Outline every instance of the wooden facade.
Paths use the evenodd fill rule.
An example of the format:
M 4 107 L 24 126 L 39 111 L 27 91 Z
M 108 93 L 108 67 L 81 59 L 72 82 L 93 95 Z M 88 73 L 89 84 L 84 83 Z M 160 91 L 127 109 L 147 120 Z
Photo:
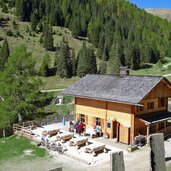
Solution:
M 158 132 L 162 132 L 168 134 L 169 134 L 171 130 L 167 120 L 161 121 L 154 124 L 149 124 L 142 120 L 139 116 L 146 115 L 154 114 L 158 112 L 163 112 L 168 110 L 168 97 L 171 97 L 171 90 L 170 83 L 163 79 L 149 92 L 143 98 L 138 105 L 132 104 L 128 104 L 99 100 L 91 99 L 83 97 L 75 97 L 75 109 L 76 119 L 82 119 L 85 123 L 87 127 L 92 127 L 96 124 L 99 124 L 101 127 L 103 132 L 109 134 L 110 138 L 116 138 L 120 142 L 128 144 L 132 143 L 134 139 L 138 134 L 147 135 L 150 133 Z

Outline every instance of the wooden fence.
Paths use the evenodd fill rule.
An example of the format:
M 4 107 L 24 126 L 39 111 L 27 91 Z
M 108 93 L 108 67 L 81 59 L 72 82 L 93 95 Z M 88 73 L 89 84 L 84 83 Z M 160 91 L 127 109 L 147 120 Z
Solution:
M 22 130 L 26 130 L 28 128 L 32 129 L 36 126 L 40 126 L 47 125 L 55 123 L 57 123 L 61 122 L 63 117 L 65 117 L 65 121 L 75 120 L 74 119 L 74 115 L 68 115 L 62 116 L 64 115 L 58 115 L 56 116 L 52 115 L 54 116 L 49 116 L 45 118 L 36 120 L 28 121 L 20 123 L 15 124 L 12 126 L 7 127 L 3 129 L 0 129 L 0 138 L 5 137 L 3 136 L 8 136 L 12 135 L 15 131 Z
M 12 135 L 13 133 L 13 127 L 11 126 L 7 127 L 3 128 L 5 129 L 0 129 L 0 138 Z
M 35 138 L 32 133 L 32 130 L 38 126 L 42 126 L 52 124 L 61 122 L 63 117 L 65 117 L 65 121 L 69 121 L 74 120 L 74 115 L 70 115 L 62 116 L 64 115 L 59 115 L 57 116 L 53 116 L 38 120 L 34 120 L 20 123 L 16 124 L 13 124 L 13 133 L 19 136 L 22 136 L 33 141 L 37 143 L 40 143 L 37 141 L 39 140 Z

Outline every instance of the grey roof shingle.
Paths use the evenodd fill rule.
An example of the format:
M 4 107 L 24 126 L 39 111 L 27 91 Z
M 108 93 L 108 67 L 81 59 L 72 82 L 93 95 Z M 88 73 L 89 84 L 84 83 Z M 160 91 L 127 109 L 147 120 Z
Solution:
M 72 95 L 78 97 L 82 97 L 109 101 L 125 103 L 132 104 L 138 104 L 142 98 L 154 88 L 164 77 L 160 76 L 127 76 L 123 77 L 114 75 L 87 75 L 81 79 L 62 92 L 63 95 Z

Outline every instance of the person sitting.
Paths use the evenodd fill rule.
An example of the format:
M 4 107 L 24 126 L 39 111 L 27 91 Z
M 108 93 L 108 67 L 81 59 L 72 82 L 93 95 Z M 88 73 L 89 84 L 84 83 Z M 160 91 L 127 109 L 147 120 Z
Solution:
M 77 134 L 78 132 L 78 126 L 80 122 L 80 120 L 76 120 L 78 121 L 74 124 L 74 128 L 76 131 Z
M 102 130 L 100 126 L 98 124 L 96 127 L 96 135 L 99 137 L 101 137 L 102 133 Z
M 71 120 L 69 123 L 70 125 L 69 130 L 70 132 L 74 132 L 74 124 Z
M 81 120 L 77 128 L 77 131 L 79 135 L 84 131 L 85 125 Z

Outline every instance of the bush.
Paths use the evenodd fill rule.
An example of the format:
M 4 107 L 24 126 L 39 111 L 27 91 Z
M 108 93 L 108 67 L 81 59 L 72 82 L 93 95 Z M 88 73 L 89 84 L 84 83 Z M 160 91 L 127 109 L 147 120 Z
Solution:
M 4 38 L 0 36 L 0 41 L 4 40 Z
M 24 38 L 23 34 L 22 36 L 18 30 L 16 33 L 16 36 L 21 37 L 23 39 Z
M 12 21 L 12 22 L 14 29 L 17 29 L 17 24 L 15 20 Z
M 7 30 L 6 33 L 7 36 L 14 36 L 14 34 L 11 30 Z

